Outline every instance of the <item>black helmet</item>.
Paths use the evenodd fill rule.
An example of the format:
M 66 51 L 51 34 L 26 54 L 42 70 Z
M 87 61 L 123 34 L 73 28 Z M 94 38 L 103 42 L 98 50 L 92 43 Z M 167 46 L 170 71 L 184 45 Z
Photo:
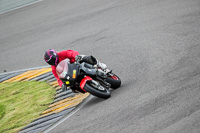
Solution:
M 44 55 L 44 59 L 49 65 L 53 65 L 57 66 L 59 62 L 58 54 L 57 54 L 55 50 L 51 49 L 50 49 L 46 51 Z

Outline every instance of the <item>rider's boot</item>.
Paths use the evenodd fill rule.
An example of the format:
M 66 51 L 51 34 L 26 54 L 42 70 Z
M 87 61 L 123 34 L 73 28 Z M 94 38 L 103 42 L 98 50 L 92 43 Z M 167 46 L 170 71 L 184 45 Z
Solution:
M 107 67 L 107 65 L 98 61 L 97 63 L 97 67 L 103 69 L 101 70 L 105 70 Z
M 112 72 L 112 70 L 108 69 L 106 64 L 102 63 L 98 61 L 97 60 L 96 68 L 99 68 L 106 72 L 106 74 Z

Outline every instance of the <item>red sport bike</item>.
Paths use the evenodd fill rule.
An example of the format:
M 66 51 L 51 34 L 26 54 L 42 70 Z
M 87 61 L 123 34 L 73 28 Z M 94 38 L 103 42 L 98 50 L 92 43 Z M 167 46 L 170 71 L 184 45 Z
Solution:
M 110 97 L 111 95 L 109 88 L 111 88 L 115 89 L 121 86 L 121 80 L 116 74 L 112 73 L 112 71 L 108 69 L 104 70 L 100 68 L 94 66 L 84 62 L 80 63 L 79 62 L 71 63 L 70 64 L 69 59 L 65 59 L 59 63 L 56 69 L 56 71 L 59 77 L 67 87 L 69 87 L 74 90 L 84 93 L 88 92 L 93 95 L 100 98 L 106 99 Z

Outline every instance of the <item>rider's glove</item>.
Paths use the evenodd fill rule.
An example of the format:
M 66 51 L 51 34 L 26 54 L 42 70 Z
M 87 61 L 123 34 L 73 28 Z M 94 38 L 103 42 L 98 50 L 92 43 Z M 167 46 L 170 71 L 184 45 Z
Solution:
M 75 57 L 75 61 L 78 62 L 80 62 L 83 58 L 85 55 L 76 55 Z

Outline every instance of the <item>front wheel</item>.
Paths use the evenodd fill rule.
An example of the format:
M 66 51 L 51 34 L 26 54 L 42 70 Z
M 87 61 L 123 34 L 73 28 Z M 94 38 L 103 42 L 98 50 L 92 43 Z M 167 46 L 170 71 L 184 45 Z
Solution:
M 111 94 L 109 90 L 106 88 L 100 85 L 98 86 L 96 86 L 90 82 L 87 82 L 84 87 L 84 91 L 85 90 L 91 94 L 100 98 L 106 99 L 110 98 Z
M 109 75 L 108 76 L 106 80 L 107 82 L 111 84 L 111 88 L 116 89 L 119 87 L 120 87 L 121 83 L 121 80 L 116 74 L 112 73 Z

